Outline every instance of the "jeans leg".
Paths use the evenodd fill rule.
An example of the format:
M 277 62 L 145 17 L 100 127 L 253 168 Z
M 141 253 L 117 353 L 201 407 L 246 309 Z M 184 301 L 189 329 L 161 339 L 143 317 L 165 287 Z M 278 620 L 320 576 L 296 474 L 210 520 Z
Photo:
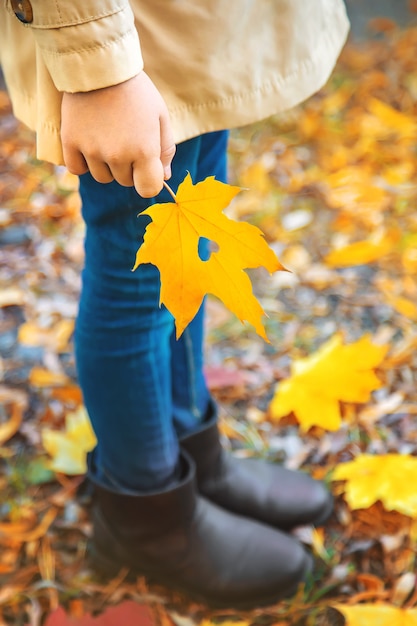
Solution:
M 159 306 L 160 279 L 158 270 L 150 264 L 142 265 L 134 272 L 130 271 L 150 218 L 136 215 L 152 203 L 172 200 L 165 190 L 154 200 L 142 199 L 133 188 L 122 187 L 115 182 L 104 185 L 97 182 L 87 173 L 80 178 L 80 188 L 86 225 L 85 264 L 79 311 L 76 328 L 75 347 L 78 374 L 85 404 L 99 443 L 92 456 L 92 471 L 96 481 L 124 492 L 134 492 L 161 488 L 172 480 L 178 459 L 178 443 L 172 420 L 171 339 L 174 325 L 172 316 L 165 308 Z M 173 164 L 173 176 L 170 183 L 175 190 L 188 171 L 195 177 L 201 140 L 197 138 L 179 145 Z
M 175 339 L 175 332 L 171 336 L 171 372 L 172 382 L 173 416 L 175 427 L 180 436 L 195 429 L 204 417 L 207 411 L 210 398 L 203 371 L 204 359 L 203 347 L 204 339 L 204 302 L 197 315 L 184 331 L 179 340 Z M 220 182 L 226 182 L 227 176 L 227 153 L 228 131 L 220 131 L 202 135 L 196 176 L 192 178 L 194 182 L 199 182 L 210 176 L 215 176 Z M 199 248 L 202 258 L 208 254 L 208 241 Z

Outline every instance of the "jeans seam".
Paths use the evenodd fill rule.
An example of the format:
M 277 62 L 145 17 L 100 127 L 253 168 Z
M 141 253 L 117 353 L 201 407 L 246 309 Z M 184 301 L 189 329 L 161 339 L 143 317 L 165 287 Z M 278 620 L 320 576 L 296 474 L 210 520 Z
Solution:
M 193 356 L 193 350 L 192 339 L 189 330 L 185 328 L 184 335 L 184 340 L 186 352 L 186 360 L 189 379 L 189 383 L 190 395 L 189 399 L 190 405 L 190 410 L 195 418 L 199 419 L 201 417 L 198 409 L 196 393 L 196 370 L 194 361 Z

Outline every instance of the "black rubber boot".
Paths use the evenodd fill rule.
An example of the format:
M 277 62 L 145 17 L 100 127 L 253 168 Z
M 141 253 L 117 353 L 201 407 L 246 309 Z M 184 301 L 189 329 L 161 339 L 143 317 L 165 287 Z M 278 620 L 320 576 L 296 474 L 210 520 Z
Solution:
M 221 445 L 214 407 L 210 417 L 197 431 L 180 439 L 181 448 L 188 452 L 196 464 L 198 489 L 203 496 L 227 510 L 262 522 L 280 529 L 287 530 L 306 524 L 320 525 L 329 518 L 333 510 L 333 497 L 322 482 L 314 479 L 303 472 L 290 470 L 276 464 L 257 459 L 243 459 L 226 452 Z
M 124 495 L 105 489 L 99 485 L 95 485 L 95 499 L 92 510 L 93 532 L 90 554 L 93 567 L 108 576 L 116 575 L 121 567 L 128 567 L 133 574 L 145 576 L 149 582 L 155 582 L 185 594 L 194 600 L 214 607 L 247 609 L 273 603 L 294 593 L 300 583 L 307 578 L 312 566 L 312 559 L 296 540 L 285 534 L 262 524 L 225 511 L 198 494 L 196 489 L 194 463 L 184 453 L 181 457 L 182 479 L 173 487 L 162 492 L 136 496 Z

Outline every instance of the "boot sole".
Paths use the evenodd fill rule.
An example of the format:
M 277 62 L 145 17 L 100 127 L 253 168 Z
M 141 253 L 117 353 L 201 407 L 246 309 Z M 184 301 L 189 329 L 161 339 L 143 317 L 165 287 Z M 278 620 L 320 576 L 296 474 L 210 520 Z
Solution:
M 230 602 L 211 600 L 178 585 L 174 585 L 169 581 L 148 574 L 138 569 L 128 568 L 126 579 L 131 582 L 135 581 L 137 577 L 144 577 L 149 585 L 154 584 L 164 586 L 168 591 L 179 592 L 185 596 L 190 600 L 207 606 L 214 609 L 226 609 L 249 610 L 274 605 L 281 601 L 289 598 L 297 592 L 301 583 L 297 583 L 291 588 L 284 593 L 278 594 L 273 594 L 269 593 L 252 601 L 247 600 Z M 97 550 L 95 546 L 92 544 L 87 547 L 87 560 L 90 567 L 99 574 L 109 579 L 117 577 L 121 570 L 128 567 L 112 559 Z

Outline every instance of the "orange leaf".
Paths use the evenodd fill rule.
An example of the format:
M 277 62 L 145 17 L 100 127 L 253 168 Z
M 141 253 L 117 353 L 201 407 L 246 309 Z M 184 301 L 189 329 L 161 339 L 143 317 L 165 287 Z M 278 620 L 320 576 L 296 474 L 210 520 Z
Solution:
M 261 317 L 265 313 L 253 293 L 249 276 L 242 270 L 263 266 L 270 272 L 284 269 L 266 242 L 261 231 L 256 227 L 247 223 L 234 221 L 223 215 L 223 210 L 240 191 L 239 187 L 229 186 L 210 177 L 194 186 L 189 173 L 178 189 L 175 203 L 155 204 L 142 213 L 150 216 L 153 221 L 147 227 L 143 243 L 137 254 L 133 270 L 143 263 L 152 263 L 158 267 L 161 277 L 161 289 L 160 302 L 165 305 L 175 318 L 177 338 L 196 314 L 206 294 L 210 293 L 218 297 L 242 321 L 248 321 L 254 326 L 258 334 L 267 340 Z M 212 252 L 209 259 L 204 261 L 199 257 L 198 246 L 200 238 L 206 238 L 218 245 L 218 250 Z
M 21 424 L 23 412 L 26 408 L 27 404 L 27 397 L 20 391 L 2 387 L 0 390 L 0 402 L 3 404 L 11 404 L 11 417 L 7 422 L 0 424 L 0 445 L 4 444 L 7 441 L 17 432 Z
M 372 19 L 368 23 L 368 27 L 377 32 L 384 32 L 386 33 L 394 31 L 398 27 L 397 23 L 393 20 L 385 17 L 377 17 Z
M 57 510 L 53 508 L 49 508 L 39 524 L 35 528 L 25 531 L 19 532 L 16 528 L 16 524 L 10 523 L 9 528 L 7 523 L 2 524 L 2 528 L 0 530 L 0 542 L 3 536 L 8 539 L 18 542 L 30 542 L 39 539 L 44 536 L 53 522 L 57 514 Z
M 124 625 L 129 626 L 135 624 L 139 626 L 154 626 L 155 622 L 153 618 L 151 610 L 148 606 L 137 603 L 133 601 L 125 601 L 118 605 L 107 608 L 104 612 L 94 617 L 89 613 L 79 619 L 68 616 L 63 608 L 59 607 L 46 618 L 45 626 L 119 626 Z
M 48 387 L 53 387 L 57 386 L 66 385 L 69 381 L 68 377 L 65 374 L 57 372 L 53 372 L 44 368 L 35 366 L 32 369 L 29 376 L 29 381 L 32 386 L 41 388 Z

